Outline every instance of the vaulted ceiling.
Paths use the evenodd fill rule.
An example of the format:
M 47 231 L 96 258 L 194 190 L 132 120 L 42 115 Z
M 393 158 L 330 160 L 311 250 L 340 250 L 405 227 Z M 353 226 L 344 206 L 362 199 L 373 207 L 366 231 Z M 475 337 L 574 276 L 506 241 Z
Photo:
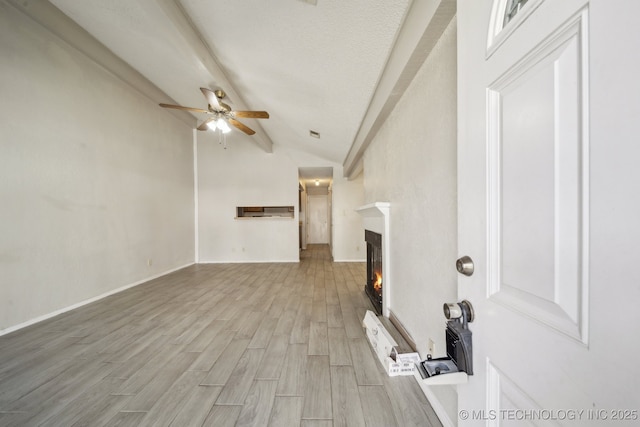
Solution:
M 198 88 L 223 89 L 227 94 L 226 102 L 235 110 L 267 110 L 271 116 L 268 120 L 240 119 L 257 133 L 249 137 L 236 129 L 227 136 L 228 143 L 246 139 L 269 153 L 280 146 L 303 151 L 333 163 L 345 164 L 345 172 L 353 175 L 359 171 L 358 160 L 364 148 L 406 87 L 443 28 L 455 12 L 455 0 L 154 0 L 48 0 L 57 8 L 167 95 L 167 102 L 204 109 L 208 104 Z M 193 113 L 199 124 L 206 116 L 201 113 Z M 311 137 L 310 130 L 319 133 L 321 138 Z

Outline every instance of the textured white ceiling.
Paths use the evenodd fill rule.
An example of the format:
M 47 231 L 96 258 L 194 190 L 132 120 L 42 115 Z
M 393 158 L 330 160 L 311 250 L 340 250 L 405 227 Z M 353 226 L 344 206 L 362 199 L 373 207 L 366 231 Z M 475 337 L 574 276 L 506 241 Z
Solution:
M 207 105 L 198 87 L 223 88 L 229 95 L 228 102 L 233 108 L 267 110 L 272 117 L 267 120 L 242 120 L 259 133 L 252 137 L 235 130 L 229 137 L 230 143 L 237 138 L 263 138 L 263 146 L 289 146 L 337 163 L 342 163 L 358 131 L 411 0 L 317 0 L 317 4 L 303 0 L 139 0 L 49 0 L 57 7 L 181 105 L 203 108 Z M 309 130 L 320 132 L 321 139 L 309 137 Z

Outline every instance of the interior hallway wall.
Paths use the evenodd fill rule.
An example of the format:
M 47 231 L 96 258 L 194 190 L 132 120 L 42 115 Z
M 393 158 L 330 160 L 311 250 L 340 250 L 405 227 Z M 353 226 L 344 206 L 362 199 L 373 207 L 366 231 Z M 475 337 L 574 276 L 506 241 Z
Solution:
M 364 240 L 364 229 L 362 224 L 363 218 L 355 209 L 364 205 L 364 180 L 362 174 L 352 180 L 348 180 L 342 176 L 342 168 L 336 170 L 334 167 L 334 174 L 332 186 L 332 245 L 334 261 L 339 262 L 366 262 L 366 244 Z M 367 278 L 363 277 L 363 287 Z
M 392 267 L 390 309 L 404 325 L 415 341 L 422 357 L 426 358 L 430 338 L 435 342 L 435 357 L 446 356 L 443 307 L 444 302 L 455 302 L 457 297 L 457 279 L 455 265 L 457 254 L 457 192 L 456 145 L 457 141 L 456 100 L 457 95 L 456 22 L 454 18 L 367 150 L 364 157 L 364 175 L 365 203 L 390 202 L 390 237 Z M 452 386 L 437 386 L 430 388 L 452 421 L 457 420 L 457 392 Z
M 194 207 L 192 131 L 183 123 L 16 9 L 2 2 L 0 9 L 0 165 L 0 334 L 103 295 L 192 263 L 194 259 Z
M 218 143 L 218 135 L 213 132 L 198 132 L 198 224 L 199 260 L 203 263 L 249 262 L 295 262 L 299 260 L 298 213 L 298 166 L 287 157 L 275 153 L 267 153 L 247 139 L 234 139 L 231 133 L 227 140 L 227 149 Z M 235 219 L 237 206 L 294 206 L 295 218 L 253 218 Z
M 198 226 L 199 260 L 203 263 L 247 262 L 299 262 L 299 228 L 300 212 L 298 202 L 299 182 L 298 167 L 334 167 L 334 177 L 332 188 L 334 222 L 332 229 L 334 260 L 364 260 L 361 249 L 364 233 L 360 219 L 356 217 L 355 208 L 361 204 L 364 191 L 361 180 L 349 181 L 342 177 L 342 166 L 308 154 L 279 147 L 276 142 L 273 153 L 266 153 L 248 140 L 228 139 L 226 151 L 218 142 L 218 136 L 211 132 L 199 132 L 198 137 Z M 294 206 L 295 218 L 235 219 L 236 206 Z

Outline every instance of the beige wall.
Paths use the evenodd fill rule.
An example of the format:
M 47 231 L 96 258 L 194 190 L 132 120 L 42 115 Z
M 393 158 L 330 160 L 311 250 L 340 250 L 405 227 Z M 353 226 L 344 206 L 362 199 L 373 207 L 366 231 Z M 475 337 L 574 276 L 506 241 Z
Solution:
M 3 5 L 0 14 L 0 250 L 0 334 L 90 300 L 194 262 L 193 202 L 193 155 L 191 129 L 30 19 L 11 7 Z
M 288 157 L 276 152 L 270 155 L 250 142 L 228 139 L 226 151 L 219 143 L 217 135 L 211 131 L 198 134 L 198 222 L 199 262 L 206 263 L 235 262 L 297 262 L 299 258 L 298 246 L 298 166 Z M 286 206 L 295 205 L 295 218 L 235 219 L 236 206 Z
M 364 241 L 364 229 L 362 223 L 362 217 L 354 210 L 364 204 L 363 174 L 350 181 L 342 176 L 342 168 L 334 169 L 332 189 L 332 245 L 334 261 L 339 262 L 350 262 L 354 261 L 365 262 L 366 258 L 366 245 Z M 363 287 L 367 277 L 362 277 Z
M 342 175 L 342 166 L 301 152 L 286 149 L 276 146 L 273 153 L 266 153 L 254 145 L 241 141 L 228 140 L 226 151 L 218 142 L 215 133 L 198 133 L 198 228 L 199 262 L 206 263 L 245 262 L 297 262 L 299 258 L 299 221 L 298 196 L 299 186 L 298 167 L 333 167 L 334 173 L 332 188 L 332 249 L 336 261 L 363 261 L 362 243 L 364 235 L 360 217 L 355 213 L 355 208 L 362 204 L 363 190 L 362 180 L 347 181 Z M 250 206 L 295 205 L 295 219 L 234 219 L 236 206 Z
M 455 263 L 457 257 L 456 128 L 456 71 L 456 24 L 454 18 L 391 114 L 375 137 L 364 156 L 364 173 L 365 203 L 390 202 L 390 235 L 392 272 L 391 283 L 391 310 L 400 320 L 415 340 L 421 355 L 426 358 L 429 339 L 433 339 L 436 347 L 434 357 L 445 356 L 443 303 L 457 301 L 457 281 Z M 452 386 L 431 387 L 434 394 L 454 422 L 457 418 L 457 394 Z

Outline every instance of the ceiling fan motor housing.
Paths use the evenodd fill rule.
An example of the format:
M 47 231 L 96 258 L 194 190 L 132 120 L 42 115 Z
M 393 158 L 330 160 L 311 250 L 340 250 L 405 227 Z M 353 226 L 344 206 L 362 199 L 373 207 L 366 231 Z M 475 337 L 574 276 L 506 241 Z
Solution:
M 246 134 L 251 135 L 256 134 L 253 130 L 237 120 L 236 118 L 256 118 L 265 119 L 269 118 L 269 114 L 265 111 L 232 111 L 234 110 L 227 104 L 220 101 L 226 97 L 226 93 L 220 89 L 213 91 L 208 88 L 200 87 L 202 93 L 208 101 L 208 110 L 190 107 L 161 103 L 160 106 L 164 108 L 170 108 L 209 114 L 211 116 L 197 126 L 197 130 L 205 131 L 209 129 L 209 124 L 214 121 L 225 119 L 231 125 L 237 128 Z

